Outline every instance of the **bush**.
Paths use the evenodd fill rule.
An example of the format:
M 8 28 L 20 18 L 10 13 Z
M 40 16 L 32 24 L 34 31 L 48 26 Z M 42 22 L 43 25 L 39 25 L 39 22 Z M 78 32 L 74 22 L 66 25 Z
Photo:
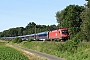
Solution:
M 77 38 L 79 37 L 75 36 L 72 40 L 67 40 L 64 44 L 60 44 L 59 47 L 60 51 L 65 52 L 66 51 L 72 54 L 75 53 L 80 44 L 81 40 Z
M 22 41 L 22 39 L 18 37 L 16 38 L 11 42 L 16 43 L 21 43 Z
M 72 40 L 65 41 L 67 42 L 64 44 L 64 50 L 69 51 L 67 52 L 75 53 L 81 42 L 82 41 L 79 36 L 81 34 L 77 33 L 75 36 L 75 37 L 72 38 Z
M 81 43 L 82 39 L 81 41 L 80 34 L 78 34 L 80 33 L 76 34 L 74 38 L 72 40 L 76 46 L 77 45 L 80 43 Z
M 28 42 L 34 41 L 33 40 L 33 39 L 29 39 Z
M 61 51 L 64 51 L 65 53 L 65 51 L 73 53 L 74 51 L 73 52 L 74 48 L 74 42 L 70 40 L 68 40 L 68 42 L 67 40 L 65 44 L 63 44 L 63 49 L 62 47 L 63 50 Z

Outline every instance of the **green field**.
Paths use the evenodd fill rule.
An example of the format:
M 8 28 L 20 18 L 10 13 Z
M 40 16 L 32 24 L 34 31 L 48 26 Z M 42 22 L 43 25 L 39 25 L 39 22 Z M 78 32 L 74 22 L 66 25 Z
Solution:
M 65 58 L 67 60 L 90 60 L 90 46 L 88 42 L 88 44 L 86 43 L 74 43 L 70 41 L 64 43 L 58 42 L 41 42 L 37 41 L 33 41 L 31 42 L 23 42 L 20 44 L 19 45 L 23 46 L 23 47 L 38 51 L 50 54 L 57 56 L 61 58 Z
M 62 42 L 56 42 L 52 41 L 54 42 L 46 41 L 45 42 L 39 41 L 35 41 L 27 42 L 29 41 L 24 41 L 18 44 L 14 43 L 17 45 L 19 45 L 23 47 L 31 49 L 37 51 L 42 52 L 53 55 L 57 56 L 61 58 L 65 58 L 67 60 L 90 60 L 90 42 L 84 43 L 86 42 L 81 42 L 78 40 L 73 41 L 75 40 L 71 41 L 73 40 L 68 40 L 70 41 Z M 1 47 L 0 51 L 0 55 L 2 50 L 2 53 L 4 51 L 5 53 L 5 51 L 1 49 L 5 49 L 7 52 L 7 48 L 10 49 L 9 53 L 12 49 L 11 48 L 4 45 L 4 43 L 0 43 L 0 49 Z M 37 60 L 37 58 L 34 58 L 34 60 Z M 7 54 L 5 57 L 8 56 Z M 1 57 L 5 58 L 2 56 L 1 56 Z M 11 55 L 13 55 L 12 53 Z M 16 58 L 15 56 L 14 58 Z M 38 60 L 40 60 L 39 58 Z
M 0 42 L 0 60 L 27 60 L 29 59 L 20 52 L 10 47 L 6 46 L 5 47 L 5 42 Z

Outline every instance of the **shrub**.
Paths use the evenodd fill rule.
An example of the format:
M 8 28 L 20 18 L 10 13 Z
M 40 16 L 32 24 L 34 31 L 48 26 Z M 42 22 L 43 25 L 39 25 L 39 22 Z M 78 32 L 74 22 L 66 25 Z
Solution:
M 67 51 L 71 53 L 75 53 L 81 42 L 81 40 L 78 33 L 77 35 L 76 33 L 75 37 L 72 38 L 72 40 L 65 41 L 67 42 L 64 44 L 64 46 L 63 50 L 66 51 Z
M 28 42 L 34 41 L 33 40 L 33 39 L 29 39 Z
M 66 42 L 66 43 L 61 46 L 63 46 L 62 51 L 66 52 L 65 51 L 71 52 L 73 46 L 73 42 L 69 40 L 67 41 Z M 61 48 L 61 47 L 60 46 L 60 48 Z
M 22 41 L 22 39 L 18 37 L 16 38 L 11 42 L 16 43 L 21 43 Z
M 78 48 L 81 41 L 82 40 L 78 39 L 76 36 L 72 39 L 74 40 L 67 40 L 64 44 L 60 44 L 59 47 L 60 51 L 65 52 L 66 51 L 72 54 L 76 52 L 77 48 Z

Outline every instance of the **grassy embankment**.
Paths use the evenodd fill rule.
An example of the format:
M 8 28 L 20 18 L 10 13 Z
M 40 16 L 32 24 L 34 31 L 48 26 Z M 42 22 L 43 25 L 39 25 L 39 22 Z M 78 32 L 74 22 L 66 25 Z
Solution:
M 26 48 L 27 48 L 41 52 L 42 52 L 54 55 L 59 57 L 64 58 L 67 60 L 90 60 L 90 46 L 88 42 L 88 44 L 80 42 L 77 40 L 77 42 L 72 41 L 68 41 L 64 43 L 56 42 L 46 42 L 34 41 L 30 42 L 26 41 L 25 43 L 25 41 L 19 44 L 20 45 Z

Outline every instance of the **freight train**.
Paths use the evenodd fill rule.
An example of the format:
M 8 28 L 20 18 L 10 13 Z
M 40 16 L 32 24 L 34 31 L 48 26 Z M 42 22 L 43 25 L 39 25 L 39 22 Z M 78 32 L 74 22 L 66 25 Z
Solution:
M 64 40 L 68 40 L 69 39 L 69 35 L 68 30 L 67 28 L 60 28 L 60 29 L 49 31 L 42 32 L 34 34 L 27 35 L 21 36 L 17 36 L 20 38 L 22 38 L 22 40 L 34 39 L 35 40 L 57 40 L 59 41 L 62 40 L 60 41 Z M 3 37 L 3 39 L 11 39 L 16 38 L 16 37 Z

